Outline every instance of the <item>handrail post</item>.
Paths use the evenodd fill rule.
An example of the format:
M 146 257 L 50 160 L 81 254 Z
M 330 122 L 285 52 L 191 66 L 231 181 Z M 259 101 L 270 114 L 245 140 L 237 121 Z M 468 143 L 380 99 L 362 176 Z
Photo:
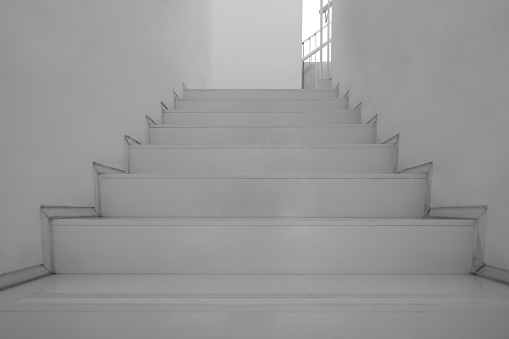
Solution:
M 331 48 L 332 44 L 330 42 L 327 47 L 327 78 L 330 78 L 331 76 L 332 52 Z M 331 31 L 332 23 L 331 19 L 332 14 L 331 7 L 331 1 L 333 0 L 328 0 L 328 22 L 327 31 L 328 35 L 327 37 L 327 41 L 331 41 Z
M 324 45 L 323 44 L 323 20 L 324 12 L 322 11 L 323 7 L 323 0 L 320 0 L 320 46 Z M 322 78 L 323 60 L 323 49 L 321 49 L 320 52 L 320 78 Z

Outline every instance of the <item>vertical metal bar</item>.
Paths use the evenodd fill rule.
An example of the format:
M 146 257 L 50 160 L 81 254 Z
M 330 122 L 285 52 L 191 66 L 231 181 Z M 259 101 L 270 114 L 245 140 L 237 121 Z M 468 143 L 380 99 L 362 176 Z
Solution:
M 314 54 L 313 57 L 313 64 L 312 62 L 313 68 L 313 83 L 311 89 L 314 89 L 316 86 L 316 54 Z
M 332 5 L 331 1 L 333 0 L 328 0 L 328 30 L 327 28 L 328 36 L 327 41 L 329 41 L 327 52 L 327 78 L 331 78 L 331 49 L 332 43 L 331 39 L 332 11 Z
M 309 63 L 310 59 L 308 59 L 308 69 L 307 73 L 308 83 L 308 87 L 306 88 L 310 89 L 311 80 L 310 79 L 311 74 L 310 61 Z
M 308 60 L 308 89 L 312 88 L 311 87 L 311 63 L 312 59 L 310 57 Z M 312 41 L 311 43 L 311 38 L 310 36 L 309 45 L 310 50 L 311 52 Z
M 324 45 L 323 44 L 323 18 L 324 14 L 322 10 L 323 10 L 323 0 L 320 0 L 320 46 Z M 320 51 L 320 76 L 322 72 L 322 64 L 323 58 L 322 51 L 323 53 L 323 48 L 321 48 Z
M 304 89 L 304 61 L 302 61 L 302 69 L 301 84 L 301 88 Z
M 314 84 L 313 89 L 315 89 L 317 88 L 318 70 L 317 64 L 318 64 L 317 60 L 318 56 L 318 53 L 315 53 L 314 56 Z M 315 35 L 315 48 L 319 47 L 317 40 L 317 38 Z M 321 73 L 321 68 L 320 70 L 320 75 Z

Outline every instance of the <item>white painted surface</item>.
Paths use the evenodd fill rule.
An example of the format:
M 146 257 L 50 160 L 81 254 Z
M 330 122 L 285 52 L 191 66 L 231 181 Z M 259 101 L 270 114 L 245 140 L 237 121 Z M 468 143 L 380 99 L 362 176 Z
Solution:
M 188 99 L 182 98 L 176 100 L 175 109 L 203 110 L 216 110 L 255 109 L 275 110 L 282 109 L 316 110 L 341 109 L 347 109 L 347 100 L 340 98 L 303 98 L 281 99 L 276 98 L 258 99 L 235 99 L 231 98 L 223 99 Z
M 25 269 L 13 272 L 0 275 L 0 291 L 10 288 L 10 287 L 25 283 L 25 282 L 41 278 L 51 274 L 49 270 L 45 266 L 39 265 Z
M 171 89 L 180 89 L 182 80 L 197 88 L 210 88 L 213 67 L 216 78 L 214 87 L 233 87 L 274 85 L 297 89 L 300 84 L 300 0 L 244 2 L 241 6 L 238 1 L 204 0 L 171 1 L 149 0 L 144 1 L 128 0 L 88 1 L 32 0 L 22 1 L 0 1 L 0 43 L 2 47 L 0 97 L 1 112 L 0 131 L 0 153 L 2 157 L 0 232 L 0 274 L 42 264 L 39 210 L 41 204 L 90 206 L 93 202 L 91 163 L 95 161 L 122 168 L 122 138 L 125 133 L 139 140 L 145 140 L 145 113 L 159 121 L 159 101 L 172 102 Z M 271 45 L 257 43 L 257 36 Z M 270 40 L 265 41 L 269 31 L 273 33 Z M 15 139 L 16 148 L 11 147 Z
M 65 220 L 53 222 L 56 273 L 129 273 L 214 274 L 468 274 L 471 270 L 473 250 L 474 222 L 467 220 L 385 220 L 355 220 L 313 219 L 301 220 L 255 219 L 227 220 L 198 218 L 191 221 L 169 220 L 102 220 Z
M 211 125 L 205 126 L 167 125 L 151 126 L 149 130 L 150 138 L 150 144 L 171 145 L 206 145 L 229 144 L 249 144 L 268 145 L 272 144 L 305 145 L 350 144 L 374 144 L 374 125 L 358 125 L 348 124 L 346 125 L 324 125 L 320 126 L 302 125 L 273 126 L 253 125 Z
M 150 145 L 138 145 L 129 147 L 130 174 L 216 174 L 235 173 L 239 174 L 270 173 L 300 173 L 304 174 L 337 173 L 372 173 L 387 174 L 394 173 L 395 165 L 395 149 L 393 145 L 355 145 L 311 146 L 220 146 L 206 145 L 193 148 Z
M 159 100 L 171 98 L 171 88 L 179 88 L 181 79 L 185 79 L 197 87 L 208 87 L 210 83 L 210 4 L 208 0 L 164 1 L 154 0 L 62 1 L 58 0 L 0 1 L 0 43 L 1 47 L 0 70 L 0 153 L 2 157 L 0 183 L 0 274 L 42 264 L 39 210 L 41 205 L 93 206 L 92 162 L 97 161 L 122 168 L 123 135 L 128 134 L 140 140 L 145 140 L 144 114 L 159 118 Z M 194 24 L 188 25 L 191 17 Z
M 509 90 L 509 45 L 506 40 L 509 35 L 509 2 L 496 0 L 401 1 L 397 0 L 378 1 L 334 0 L 334 83 L 341 82 L 341 94 L 349 90 L 352 105 L 362 100 L 363 116 L 368 117 L 378 113 L 379 134 L 381 141 L 400 132 L 400 167 L 404 168 L 431 161 L 435 167 L 431 200 L 432 206 L 455 206 L 488 205 L 488 222 L 486 238 L 486 263 L 493 266 L 509 269 L 509 229 L 507 221 L 509 217 L 509 182 L 506 177 L 509 166 L 509 149 L 507 145 L 507 128 L 509 121 L 507 110 L 507 94 Z
M 207 33 L 211 34 L 211 88 L 301 88 L 301 50 L 302 0 L 258 0 L 254 1 L 224 0 L 211 0 L 211 30 Z M 201 87 L 185 79 L 189 87 L 199 88 Z
M 106 217 L 301 217 L 422 217 L 424 212 L 425 186 L 425 175 L 292 175 L 238 175 L 179 176 L 135 175 L 103 175 L 99 177 L 102 215 Z
M 212 111 L 206 112 L 186 111 L 178 110 L 180 111 L 163 112 L 163 124 L 183 124 L 192 125 L 215 124 L 238 124 L 242 125 L 253 124 L 257 125 L 264 124 L 274 124 L 278 125 L 283 124 L 349 124 L 360 123 L 360 112 L 343 110 L 331 112 L 321 111 L 323 112 L 262 112 L 214 112 Z
M 190 98 L 208 98 L 212 99 L 227 98 L 314 98 L 335 97 L 339 97 L 339 92 L 335 90 L 313 90 L 291 89 L 278 89 L 274 90 L 260 89 L 188 89 L 183 92 L 183 98 L 189 99 Z
M 269 338 L 337 338 L 339 333 L 353 339 L 377 338 L 386 339 L 401 338 L 496 339 L 505 338 L 509 330 L 509 298 L 508 287 L 475 276 L 439 275 L 387 275 L 383 276 L 363 275 L 358 276 L 340 275 L 276 275 L 57 275 L 0 293 L 0 327 L 5 338 L 78 339 L 179 338 Z

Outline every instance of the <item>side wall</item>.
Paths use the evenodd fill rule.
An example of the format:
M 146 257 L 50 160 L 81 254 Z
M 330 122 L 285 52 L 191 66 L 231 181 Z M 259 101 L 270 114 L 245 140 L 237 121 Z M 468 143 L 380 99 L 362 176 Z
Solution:
M 429 1 L 407 0 L 334 0 L 333 63 L 334 83 L 339 82 L 342 91 L 350 90 L 350 102 L 354 105 L 362 101 L 363 121 L 378 113 L 379 136 L 381 140 L 400 132 L 400 169 L 430 161 L 434 162 L 432 190 L 432 206 L 479 205 L 489 204 L 485 263 L 509 270 L 509 181 L 506 176 L 509 169 L 509 149 L 507 140 L 509 121 L 508 97 L 509 89 L 509 45 L 507 41 L 509 34 L 509 2 L 504 0 L 435 0 Z
M 145 141 L 145 114 L 151 115 L 156 121 L 160 120 L 160 99 L 172 100 L 171 88 L 180 88 L 181 79 L 198 87 L 210 87 L 210 1 L 198 0 L 175 1 L 153 0 L 76 0 L 72 1 L 60 0 L 1 0 L 0 5 L 0 197 L 0 274 L 42 264 L 39 212 L 40 204 L 93 206 L 92 162 L 96 161 L 117 167 L 123 168 L 123 135 L 128 134 L 140 140 Z M 189 25 L 189 18 L 193 18 L 193 25 Z
M 302 0 L 260 0 L 254 1 L 240 0 L 212 0 L 212 87 L 217 88 L 301 88 L 301 58 Z

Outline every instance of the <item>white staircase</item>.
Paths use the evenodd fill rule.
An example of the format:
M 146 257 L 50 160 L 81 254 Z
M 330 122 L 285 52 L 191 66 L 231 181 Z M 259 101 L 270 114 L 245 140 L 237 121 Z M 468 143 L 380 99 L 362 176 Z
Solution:
M 429 196 L 427 174 L 397 174 L 397 149 L 395 145 L 375 144 L 375 124 L 360 124 L 360 112 L 347 110 L 347 101 L 339 98 L 337 90 L 184 90 L 183 98 L 176 99 L 176 109 L 163 113 L 163 125 L 149 124 L 147 146 L 131 141 L 126 146 L 126 173 L 97 173 L 96 206 L 102 217 L 52 220 L 54 267 L 57 275 L 26 285 L 25 290 L 14 290 L 0 300 L 0 310 L 9 310 L 9 316 L 0 317 L 0 327 L 13 334 L 30 337 L 15 324 L 45 324 L 33 314 L 42 313 L 55 324 L 52 331 L 38 333 L 37 338 L 68 338 L 73 329 L 87 332 L 78 338 L 311 338 L 505 338 L 509 308 L 507 288 L 471 275 L 476 227 L 474 220 L 435 219 L 425 218 Z

